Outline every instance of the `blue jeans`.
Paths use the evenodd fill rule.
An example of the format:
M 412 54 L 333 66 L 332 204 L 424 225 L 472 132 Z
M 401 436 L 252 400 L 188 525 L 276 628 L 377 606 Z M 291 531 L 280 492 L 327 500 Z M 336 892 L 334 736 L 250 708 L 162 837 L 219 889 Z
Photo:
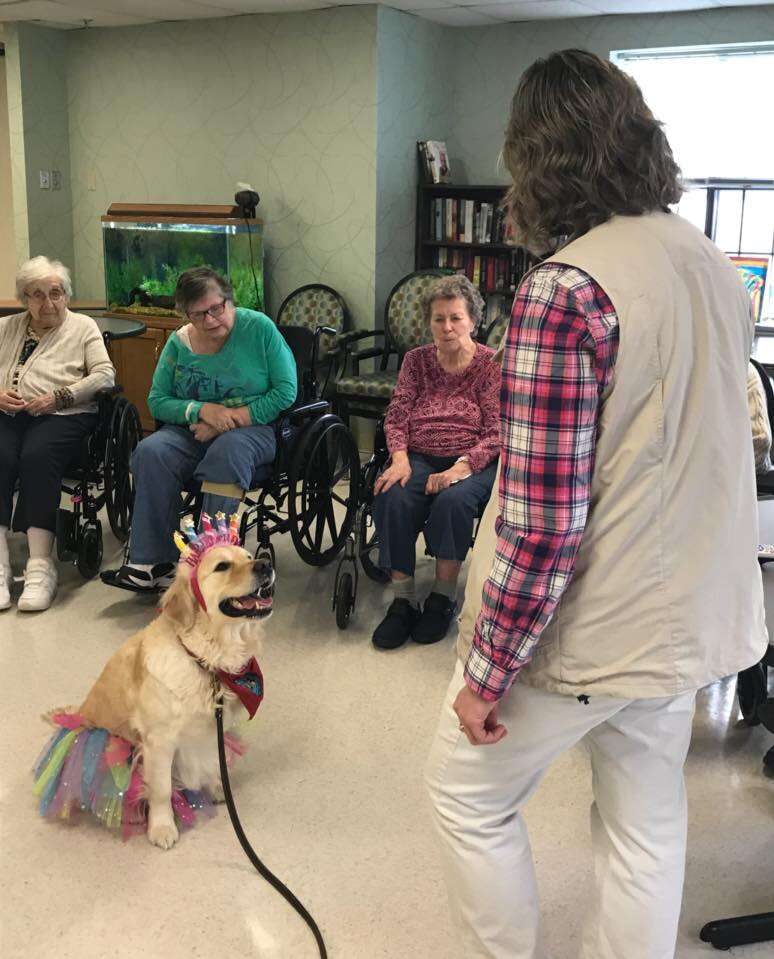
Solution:
M 129 555 L 130 563 L 153 564 L 177 561 L 179 555 L 172 538 L 174 530 L 178 529 L 182 490 L 191 484 L 205 481 L 235 484 L 245 490 L 251 489 L 258 468 L 272 463 L 276 455 L 276 441 L 274 427 L 270 425 L 257 425 L 233 429 L 206 443 L 198 442 L 187 428 L 166 424 L 159 430 L 141 441 L 131 457 L 131 470 L 134 478 L 136 493 L 132 519 Z M 209 494 L 204 497 L 203 510 L 212 515 L 220 509 L 228 515 L 236 509 L 239 500 Z
M 471 546 L 474 521 L 482 512 L 490 496 L 496 470 L 496 462 L 437 494 L 429 495 L 424 492 L 428 477 L 451 466 L 456 458 L 427 457 L 414 452 L 408 452 L 412 475 L 404 488 L 398 483 L 373 498 L 373 516 L 379 539 L 379 567 L 413 576 L 415 571 L 417 536 L 423 531 L 428 550 L 436 559 L 463 562 Z

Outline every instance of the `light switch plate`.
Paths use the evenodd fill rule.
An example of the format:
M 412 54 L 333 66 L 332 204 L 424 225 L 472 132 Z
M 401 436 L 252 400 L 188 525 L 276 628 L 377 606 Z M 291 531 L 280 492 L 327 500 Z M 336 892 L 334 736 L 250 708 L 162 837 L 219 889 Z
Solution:
M 46 170 L 40 170 L 39 175 L 40 189 L 45 190 L 49 190 L 51 185 L 50 180 L 50 171 Z
M 62 186 L 62 176 L 61 171 L 57 170 L 51 170 L 51 186 L 52 190 L 61 190 Z

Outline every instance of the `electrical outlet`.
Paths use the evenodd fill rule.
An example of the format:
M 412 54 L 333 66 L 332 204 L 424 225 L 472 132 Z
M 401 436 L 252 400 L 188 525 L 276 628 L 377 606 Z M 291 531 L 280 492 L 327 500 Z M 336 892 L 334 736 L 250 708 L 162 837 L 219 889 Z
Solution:
M 50 189 L 51 183 L 50 171 L 46 170 L 40 170 L 39 175 L 40 189 L 45 190 Z
M 61 171 L 57 170 L 51 170 L 51 186 L 52 190 L 61 190 L 62 186 L 62 176 Z

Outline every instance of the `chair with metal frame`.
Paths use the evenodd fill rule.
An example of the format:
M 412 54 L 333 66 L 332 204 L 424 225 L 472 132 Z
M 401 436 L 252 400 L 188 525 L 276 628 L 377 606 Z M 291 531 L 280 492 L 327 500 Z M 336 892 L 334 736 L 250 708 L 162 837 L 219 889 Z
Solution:
M 351 323 L 351 314 L 343 297 L 333 288 L 324 284 L 311 283 L 294 290 L 282 301 L 275 321 L 297 357 L 307 357 L 308 366 L 299 369 L 301 390 L 309 394 L 312 382 L 316 384 L 323 383 L 318 392 L 321 397 L 327 397 L 340 355 L 339 339 L 350 331 Z
M 405 276 L 394 285 L 386 301 L 383 330 L 354 331 L 341 337 L 342 355 L 339 374 L 334 385 L 334 402 L 337 413 L 347 423 L 352 415 L 378 420 L 383 417 L 392 395 L 403 358 L 408 351 L 431 341 L 431 334 L 422 312 L 422 298 L 430 284 L 441 276 L 448 275 L 454 271 L 438 269 L 415 271 Z M 383 345 L 360 349 L 353 348 L 368 338 L 383 338 Z M 374 360 L 377 369 L 369 372 L 361 371 L 361 363 Z M 388 369 L 391 357 L 395 357 L 395 369 Z

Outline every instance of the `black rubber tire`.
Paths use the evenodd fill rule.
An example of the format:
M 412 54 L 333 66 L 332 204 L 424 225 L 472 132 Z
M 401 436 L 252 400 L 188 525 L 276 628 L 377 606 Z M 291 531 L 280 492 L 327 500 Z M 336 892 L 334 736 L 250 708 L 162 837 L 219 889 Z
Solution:
M 381 568 L 372 558 L 378 554 L 378 536 L 374 524 L 370 505 L 363 505 L 361 509 L 358 528 L 358 541 L 356 545 L 357 555 L 366 576 L 374 582 L 381 584 L 389 583 L 390 577 L 389 572 Z
M 119 397 L 115 404 L 105 451 L 104 469 L 105 505 L 112 532 L 120 542 L 125 543 L 129 536 L 134 498 L 134 485 L 130 470 L 130 461 L 132 453 L 142 438 L 142 430 L 138 412 L 135 406 L 123 397 Z
M 276 557 L 275 550 L 273 545 L 270 541 L 267 545 L 268 551 L 272 568 L 276 571 Z M 262 551 L 260 544 L 256 548 L 254 555 L 255 560 L 256 558 L 257 560 Z
M 749 726 L 759 725 L 761 721 L 758 715 L 758 708 L 767 701 L 767 670 L 761 663 L 756 665 L 739 673 L 737 679 L 737 693 L 740 709 L 744 723 Z
M 326 414 L 307 426 L 298 438 L 291 460 L 288 476 L 288 493 L 287 504 L 291 536 L 297 552 L 303 561 L 315 567 L 329 564 L 343 548 L 353 527 L 357 508 L 359 477 L 359 454 L 352 435 L 341 419 L 333 414 Z M 340 524 L 334 512 L 334 501 L 346 509 Z M 342 483 L 348 495 L 343 499 L 340 489 L 336 489 Z
M 340 573 L 335 600 L 336 624 L 339 629 L 344 630 L 347 628 L 351 614 L 354 608 L 354 583 L 352 574 L 348 572 Z
M 102 528 L 101 522 L 97 521 L 96 523 L 87 523 L 83 529 L 80 540 L 76 562 L 77 567 L 81 575 L 87 580 L 95 577 L 101 568 L 103 553 Z
M 76 546 L 75 541 L 75 514 L 71 511 L 60 507 L 57 512 L 56 523 L 56 542 L 57 558 L 62 562 L 68 562 L 72 560 L 75 554 Z

